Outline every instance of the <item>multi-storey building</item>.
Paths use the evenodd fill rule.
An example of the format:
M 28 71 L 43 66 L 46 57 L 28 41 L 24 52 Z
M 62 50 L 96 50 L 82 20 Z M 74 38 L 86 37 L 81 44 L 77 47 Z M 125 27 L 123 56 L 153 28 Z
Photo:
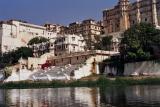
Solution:
M 96 21 L 92 19 L 87 19 L 89 20 L 85 20 L 81 22 L 76 22 L 69 24 L 69 26 L 63 29 L 63 33 L 66 34 L 82 34 L 85 39 L 90 39 L 90 40 L 95 42 L 97 36 L 100 36 L 102 32 L 102 27 L 101 22 L 96 22 Z
M 106 35 L 119 36 L 123 32 L 133 25 L 139 23 L 143 22 L 147 23 L 151 23 L 152 24 L 156 27 L 159 28 L 160 22 L 160 0 L 137 0 L 136 2 L 130 3 L 129 0 L 119 0 L 118 4 L 113 8 L 111 9 L 107 9 L 103 11 L 103 18 L 104 30 Z
M 117 51 L 119 47 L 118 45 L 121 39 L 121 34 L 126 30 L 135 24 L 140 23 L 148 23 L 153 24 L 156 28 L 160 28 L 160 0 L 137 0 L 136 2 L 130 3 L 129 0 L 119 0 L 118 4 L 113 8 L 104 10 L 103 13 L 103 23 L 105 34 L 105 36 L 113 36 L 113 41 L 117 41 L 113 43 L 112 48 L 116 51 Z
M 47 52 L 48 52 L 52 53 L 53 57 L 54 55 L 56 56 L 60 56 L 68 54 L 70 54 L 78 52 L 84 52 L 85 50 L 85 46 L 86 44 L 82 35 L 68 34 L 58 34 L 57 37 L 53 38 L 50 38 L 49 41 L 41 43 L 30 45 L 29 46 L 33 51 L 34 56 L 37 57 L 38 57 L 42 55 Z
M 100 22 L 97 22 L 91 19 L 87 20 L 84 20 L 82 23 L 81 28 L 82 26 L 82 31 L 81 32 L 83 36 L 84 34 L 84 38 L 85 37 L 92 40 L 92 41 L 96 41 L 96 37 L 101 35 L 102 31 L 102 27 Z
M 55 56 L 59 56 L 67 54 L 69 54 L 77 52 L 84 52 L 85 50 L 85 44 L 86 46 L 84 39 L 82 35 L 68 34 L 70 35 L 61 35 L 57 36 L 57 37 L 54 43 Z
M 58 33 L 56 34 L 60 34 L 62 32 L 63 28 L 63 26 L 58 24 L 45 24 L 44 27 L 46 27 L 47 30 L 53 32 Z
M 47 30 L 46 27 L 41 26 L 27 23 L 25 22 L 14 20 L 9 20 L 11 21 L 1 22 L 0 25 L 0 50 L 2 53 L 14 50 L 19 47 L 26 46 L 27 46 L 27 44 L 32 38 L 41 36 L 42 37 L 51 38 L 56 37 L 56 33 Z

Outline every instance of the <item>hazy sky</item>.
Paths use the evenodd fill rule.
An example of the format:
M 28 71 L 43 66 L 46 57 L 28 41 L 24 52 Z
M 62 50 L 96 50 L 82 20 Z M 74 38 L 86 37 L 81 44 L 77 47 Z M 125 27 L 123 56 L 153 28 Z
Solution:
M 43 24 L 47 22 L 50 23 L 55 23 L 64 24 L 66 25 L 72 22 L 76 21 L 80 21 L 87 18 L 92 18 L 98 20 L 102 19 L 102 12 L 105 8 L 109 8 L 113 6 L 117 3 L 118 0 L 0 0 L 0 20 L 17 19 L 25 20 L 26 21 L 37 24 Z

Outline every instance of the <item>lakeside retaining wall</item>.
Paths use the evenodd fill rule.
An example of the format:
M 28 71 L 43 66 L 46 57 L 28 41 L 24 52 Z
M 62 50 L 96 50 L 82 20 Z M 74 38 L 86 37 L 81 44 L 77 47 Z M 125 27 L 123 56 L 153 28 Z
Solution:
M 142 61 L 144 62 L 140 62 L 128 63 L 124 64 L 124 68 L 123 73 L 125 76 L 128 76 L 136 72 L 136 73 L 141 74 L 146 73 L 144 74 L 153 75 L 160 75 L 160 62 L 154 61 Z M 119 69 L 116 67 L 111 67 L 107 65 L 108 66 L 105 66 L 104 72 L 105 74 L 112 73 L 115 75 L 119 72 Z

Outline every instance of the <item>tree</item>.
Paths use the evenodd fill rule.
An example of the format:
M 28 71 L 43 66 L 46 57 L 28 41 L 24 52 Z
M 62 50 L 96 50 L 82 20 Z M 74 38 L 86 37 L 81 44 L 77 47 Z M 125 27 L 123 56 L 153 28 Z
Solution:
M 126 60 L 130 61 L 139 60 L 145 60 L 156 57 L 155 56 L 155 47 L 156 49 L 159 48 L 160 50 L 160 30 L 156 29 L 155 27 L 150 24 L 142 23 L 135 25 L 129 29 L 127 30 L 123 33 L 122 38 L 120 45 L 120 51 L 121 57 L 122 57 Z
M 32 39 L 28 42 L 28 45 L 39 44 L 40 43 L 49 41 L 47 38 L 43 37 L 36 37 Z
M 113 37 L 111 36 L 107 36 L 103 37 L 98 39 L 100 40 L 96 41 L 98 42 L 94 44 L 95 49 L 102 50 L 111 50 L 112 40 Z
M 16 50 L 9 52 L 5 53 L 4 52 L 2 56 L 0 56 L 0 68 L 3 68 L 7 66 L 13 65 L 17 63 L 18 63 L 18 61 L 21 57 L 25 59 L 29 58 L 27 57 L 32 57 L 33 55 L 33 53 L 31 49 L 27 47 L 21 47 Z
M 22 58 L 27 59 L 28 57 L 32 57 L 33 56 L 33 52 L 32 49 L 31 49 L 27 47 L 21 47 L 17 49 L 14 53 L 17 58 L 18 59 L 22 57 Z
M 35 47 L 34 48 L 34 44 L 38 44 L 36 46 L 38 50 L 36 51 L 38 52 L 36 52 L 38 56 L 40 56 L 45 53 L 48 52 L 49 52 L 49 39 L 48 39 L 44 37 L 36 37 L 32 39 L 28 42 L 29 47 L 34 51 Z M 44 44 L 43 45 L 43 43 L 44 43 Z M 43 48 L 44 47 L 46 48 Z
M 112 41 L 113 37 L 111 36 L 105 36 L 107 37 L 103 37 L 102 40 L 102 47 L 106 50 L 111 50 Z

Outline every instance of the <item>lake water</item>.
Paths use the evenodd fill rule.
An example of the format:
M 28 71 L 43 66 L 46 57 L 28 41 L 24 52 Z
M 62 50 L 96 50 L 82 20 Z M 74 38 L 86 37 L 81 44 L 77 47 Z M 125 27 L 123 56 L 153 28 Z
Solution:
M 51 89 L 53 88 L 39 89 L 18 89 L 0 90 L 0 107 L 160 107 L 160 86 L 129 86 L 125 87 L 117 87 L 97 88 L 57 88 Z

